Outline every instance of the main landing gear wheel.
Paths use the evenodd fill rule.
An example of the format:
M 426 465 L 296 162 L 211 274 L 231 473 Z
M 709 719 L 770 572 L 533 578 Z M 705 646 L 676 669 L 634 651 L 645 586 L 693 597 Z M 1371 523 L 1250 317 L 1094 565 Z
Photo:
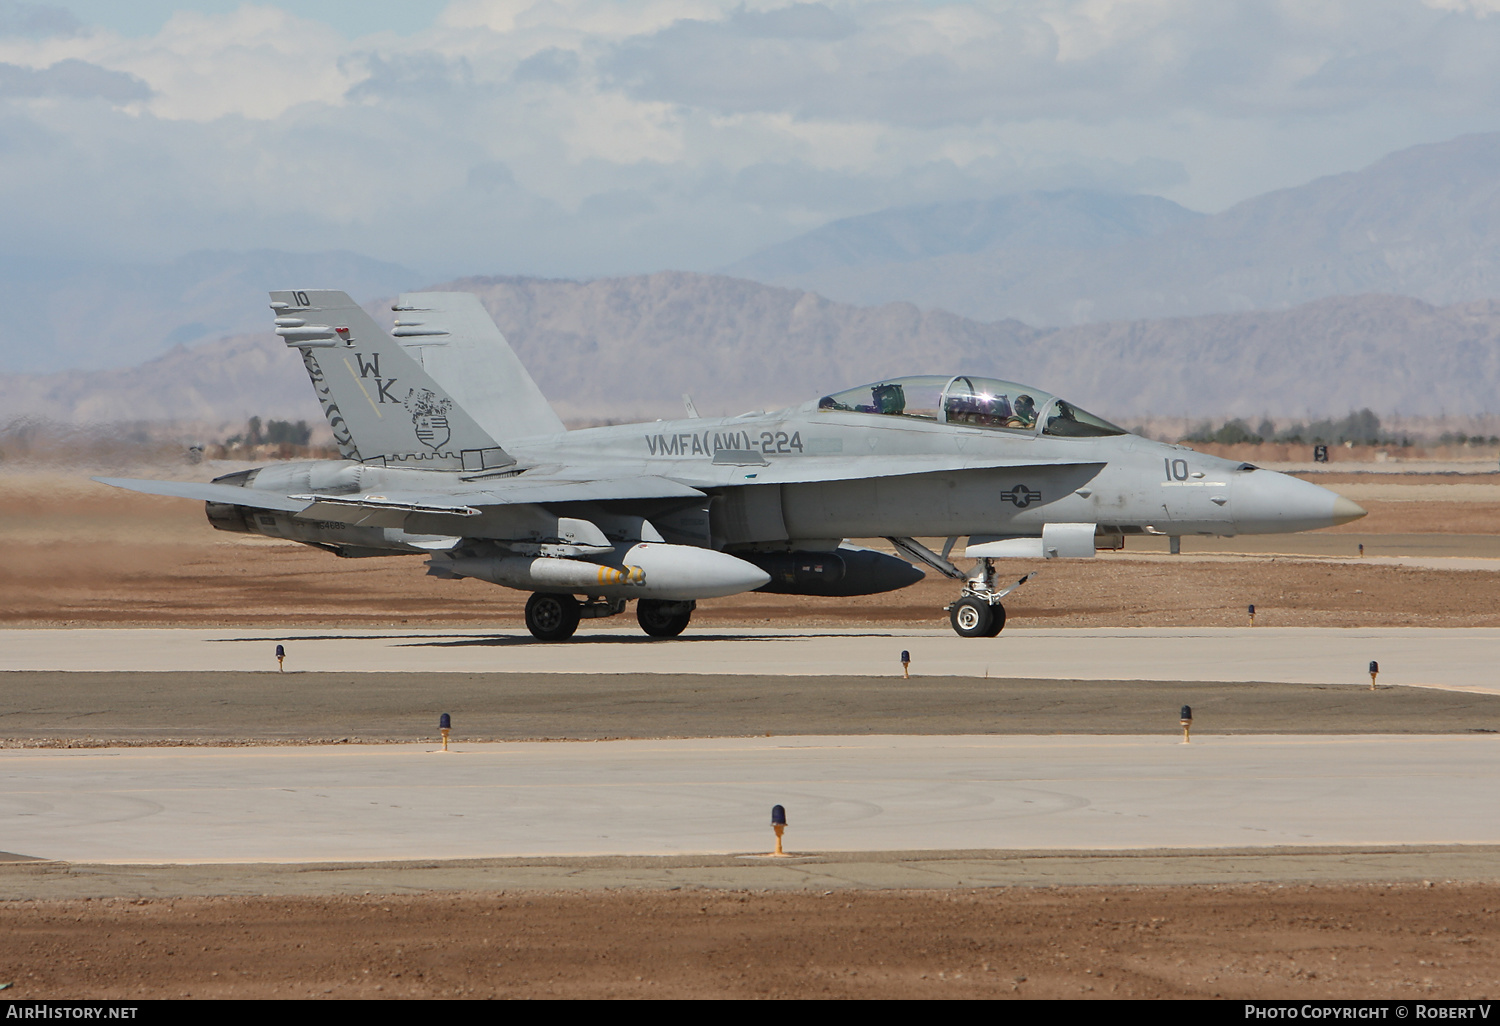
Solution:
M 950 620 L 954 631 L 962 637 L 995 637 L 1003 629 L 1005 618 L 1003 606 L 986 602 L 970 597 L 966 597 L 961 599 L 951 607 Z
M 695 605 L 691 602 L 678 602 L 648 599 L 640 599 L 637 603 L 637 617 L 639 625 L 646 634 L 653 637 L 674 637 L 680 635 L 688 625 Z
M 528 629 L 537 639 L 545 641 L 559 641 L 568 639 L 575 633 L 580 621 L 580 611 L 578 602 L 571 594 L 535 593 L 528 600 L 525 609 L 525 621 Z

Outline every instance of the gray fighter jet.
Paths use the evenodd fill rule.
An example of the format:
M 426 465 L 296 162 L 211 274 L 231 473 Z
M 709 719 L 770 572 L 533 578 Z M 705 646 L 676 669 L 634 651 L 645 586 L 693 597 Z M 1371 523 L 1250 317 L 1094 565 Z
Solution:
M 1197 536 L 1289 532 L 1343 524 L 1366 512 L 1348 499 L 1292 477 L 1142 438 L 1035 387 L 972 375 L 906 376 L 832 393 L 781 411 L 567 431 L 474 295 L 442 292 L 402 295 L 392 335 L 340 291 L 272 292 L 276 333 L 300 353 L 344 458 L 271 464 L 218 478 L 211 484 L 99 478 L 136 491 L 203 500 L 214 528 L 291 539 L 348 557 L 419 553 L 437 578 L 473 578 L 533 593 L 526 606 L 526 627 L 543 641 L 569 639 L 582 619 L 618 615 L 635 599 L 638 622 L 649 636 L 675 636 L 686 628 L 697 601 L 751 591 L 845 597 L 895 590 L 923 578 L 918 562 L 963 584 L 949 611 L 954 631 L 966 637 L 995 636 L 1006 623 L 1002 599 L 1033 574 L 1002 585 L 995 561 L 1090 557 L 1135 535 Z M 846 539 L 883 537 L 912 562 L 852 544 Z M 959 538 L 975 568 L 963 571 L 950 560 Z M 946 538 L 938 552 L 918 538 Z

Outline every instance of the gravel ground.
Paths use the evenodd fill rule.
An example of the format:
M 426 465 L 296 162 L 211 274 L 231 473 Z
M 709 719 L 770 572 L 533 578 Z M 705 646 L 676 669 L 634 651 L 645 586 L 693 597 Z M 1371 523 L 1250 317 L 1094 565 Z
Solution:
M 0 539 L 7 556 L 0 564 L 0 625 L 29 626 L 387 626 L 520 626 L 526 594 L 471 580 L 452 582 L 425 576 L 421 556 L 342 559 L 295 543 L 213 531 L 197 503 L 129 493 L 75 478 L 10 473 L 0 480 Z M 1238 539 L 1184 539 L 1184 559 L 1164 558 L 1165 539 L 1131 539 L 1131 548 L 1089 560 L 1048 562 L 1035 579 L 1006 601 L 1013 623 L 1029 626 L 1239 626 L 1250 602 L 1257 606 L 1257 623 L 1266 626 L 1500 626 L 1500 571 L 1421 569 L 1356 560 L 1359 543 L 1370 557 L 1406 555 L 1493 559 L 1500 569 L 1500 502 L 1446 501 L 1443 490 L 1473 486 L 1431 484 L 1412 487 L 1425 501 L 1369 502 L 1370 517 L 1331 531 Z M 894 593 L 850 599 L 751 594 L 700 603 L 696 625 L 943 626 L 957 587 L 932 574 L 926 581 Z M 1194 553 L 1241 554 L 1237 559 L 1194 560 Z M 1017 564 L 1016 576 L 1034 567 Z
M 366 894 L 329 897 L 232 897 L 0 902 L 0 959 L 11 998 L 607 998 L 1079 998 L 1480 999 L 1494 996 L 1500 929 L 1500 885 L 1418 882 L 1405 884 L 1010 888 L 909 891 L 830 890 L 820 893 L 680 890 Z

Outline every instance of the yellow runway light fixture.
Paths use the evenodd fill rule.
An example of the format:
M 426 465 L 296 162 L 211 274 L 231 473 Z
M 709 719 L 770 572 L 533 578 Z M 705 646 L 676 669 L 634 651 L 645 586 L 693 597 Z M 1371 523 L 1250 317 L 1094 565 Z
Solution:
M 1190 744 L 1190 732 L 1192 721 L 1192 711 L 1190 705 L 1183 705 L 1180 711 L 1180 722 L 1183 732 L 1183 744 Z

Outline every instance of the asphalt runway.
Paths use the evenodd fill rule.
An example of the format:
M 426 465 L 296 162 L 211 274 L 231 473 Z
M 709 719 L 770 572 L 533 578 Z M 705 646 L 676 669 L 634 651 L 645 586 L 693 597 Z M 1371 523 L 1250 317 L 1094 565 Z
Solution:
M 1111 734 L 1177 736 L 1181 705 L 1192 706 L 1197 734 L 1427 734 L 1500 732 L 1500 695 L 1391 686 L 1260 683 L 1023 680 L 995 678 L 607 674 L 323 673 L 230 672 L 120 673 L 14 671 L 0 674 L 0 746 L 210 745 L 409 742 L 434 739 L 440 714 L 449 713 L 461 741 L 818 735 Z
M 445 754 L 432 745 L 214 749 L 7 750 L 0 753 L 0 804 L 6 847 L 23 856 L 87 863 L 253 863 L 766 852 L 770 806 L 785 805 L 791 852 L 846 852 L 933 849 L 1084 850 L 1336 845 L 1500 845 L 1500 806 L 1493 801 L 1493 782 L 1500 770 L 1500 738 L 1395 736 L 1210 737 L 1187 745 L 1160 737 L 880 737 L 723 739 L 462 745 Z
M 287 668 L 294 671 L 339 672 L 473 673 L 478 672 L 889 676 L 900 672 L 900 652 L 909 650 L 917 676 L 1007 677 L 1065 680 L 1240 681 L 1367 685 L 1367 663 L 1378 660 L 1383 683 L 1500 694 L 1500 628 L 1011 628 L 995 639 L 963 639 L 943 629 L 692 629 L 677 639 L 654 640 L 629 627 L 596 627 L 587 622 L 568 643 L 541 643 L 515 628 L 493 630 L 9 629 L 0 632 L 0 670 L 141 671 L 239 671 L 275 669 L 274 648 L 279 642 L 288 649 Z

